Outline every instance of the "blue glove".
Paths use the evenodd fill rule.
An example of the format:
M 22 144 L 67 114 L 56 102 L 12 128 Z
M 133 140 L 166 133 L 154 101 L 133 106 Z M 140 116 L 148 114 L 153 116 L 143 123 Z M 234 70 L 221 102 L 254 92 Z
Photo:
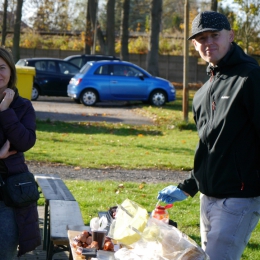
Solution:
M 168 186 L 159 192 L 158 191 L 158 195 L 157 199 L 163 201 L 165 203 L 170 204 L 176 201 L 181 201 L 187 198 L 188 196 L 181 190 L 175 186 L 171 185 L 169 186 Z

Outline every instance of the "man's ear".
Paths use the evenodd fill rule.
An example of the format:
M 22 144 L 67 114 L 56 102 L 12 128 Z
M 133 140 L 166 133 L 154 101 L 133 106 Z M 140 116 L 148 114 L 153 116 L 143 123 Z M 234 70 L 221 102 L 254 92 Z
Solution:
M 192 38 L 192 42 L 194 46 L 196 51 L 198 51 L 197 45 L 195 40 L 193 39 Z
M 229 37 L 230 36 L 229 40 L 231 41 L 229 42 L 233 42 L 234 40 L 235 35 L 234 37 L 234 31 L 232 30 L 231 29 L 230 33 Z

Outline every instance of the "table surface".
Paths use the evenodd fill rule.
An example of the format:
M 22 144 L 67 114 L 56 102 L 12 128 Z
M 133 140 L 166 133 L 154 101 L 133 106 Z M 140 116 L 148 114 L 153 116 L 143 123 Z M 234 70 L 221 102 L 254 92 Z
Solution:
M 60 200 L 75 201 L 75 199 L 63 181 L 58 175 L 44 174 L 35 174 L 35 179 L 41 189 L 43 194 L 46 201 L 53 200 Z
M 68 232 L 68 237 L 70 242 L 71 250 L 73 258 L 73 260 L 79 260 L 86 259 L 85 256 L 80 255 L 76 254 L 76 249 L 72 246 L 73 240 L 73 238 L 80 234 L 81 232 L 85 230 L 90 231 L 90 227 L 89 226 L 75 225 L 69 225 L 67 226 Z M 99 254 L 103 255 L 107 257 L 107 259 L 114 259 L 113 254 L 112 252 L 111 252 L 100 250 L 98 254 Z M 91 259 L 91 258 L 92 257 L 88 258 Z
M 72 246 L 73 238 L 80 234 L 82 231 L 86 230 L 90 231 L 90 227 L 88 226 L 76 226 L 68 225 L 68 236 L 70 244 L 72 254 L 73 258 L 73 260 L 79 260 L 86 259 L 85 257 L 76 253 L 76 249 Z

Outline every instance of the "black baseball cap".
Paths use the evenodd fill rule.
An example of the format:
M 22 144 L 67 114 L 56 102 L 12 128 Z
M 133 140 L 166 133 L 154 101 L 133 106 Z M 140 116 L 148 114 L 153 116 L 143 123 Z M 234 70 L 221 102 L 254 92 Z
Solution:
M 206 11 L 198 14 L 194 19 L 192 23 L 192 31 L 191 35 L 188 39 L 188 40 L 192 39 L 198 34 L 202 32 L 209 31 L 220 31 L 224 29 L 228 30 L 232 30 L 229 22 L 226 16 L 220 13 L 213 11 Z

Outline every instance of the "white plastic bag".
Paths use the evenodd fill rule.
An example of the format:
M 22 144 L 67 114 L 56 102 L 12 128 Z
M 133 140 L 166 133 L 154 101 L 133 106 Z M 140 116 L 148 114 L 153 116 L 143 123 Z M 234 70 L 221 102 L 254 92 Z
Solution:
M 149 218 L 146 227 L 143 231 L 141 235 L 141 239 L 134 243 L 130 245 L 131 249 L 126 249 L 126 248 L 118 250 L 115 254 L 115 259 L 118 260 L 185 260 L 209 260 L 209 258 L 203 250 L 193 240 L 176 228 L 154 218 Z
M 140 240 L 142 232 L 146 226 L 149 216 L 147 210 L 142 207 L 138 204 L 128 199 L 126 199 L 122 204 L 118 206 L 115 219 L 113 220 L 109 231 L 108 236 L 121 243 L 121 244 L 128 245 L 132 244 L 137 241 Z
M 156 241 L 161 244 L 162 248 L 160 255 L 166 259 L 173 260 L 209 260 L 209 258 L 203 250 L 198 246 L 196 242 L 189 237 L 178 229 L 154 218 L 150 218 L 147 223 L 147 227 L 143 230 L 142 239 L 148 243 L 151 241 Z

